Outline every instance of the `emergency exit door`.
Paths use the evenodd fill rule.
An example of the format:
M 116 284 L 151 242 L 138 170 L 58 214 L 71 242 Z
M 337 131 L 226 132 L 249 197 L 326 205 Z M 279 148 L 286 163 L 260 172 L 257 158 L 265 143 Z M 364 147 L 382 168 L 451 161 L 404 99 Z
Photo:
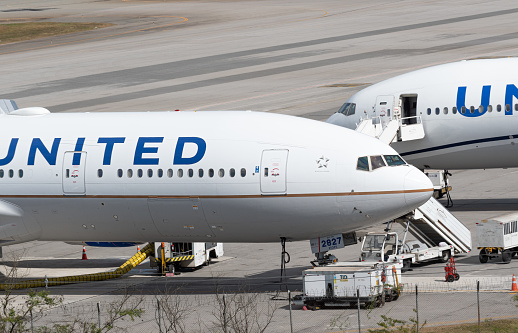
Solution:
M 63 177 L 62 175 L 63 193 L 66 195 L 83 195 L 86 193 L 85 184 L 85 174 L 86 156 L 86 152 L 65 152 L 63 163 Z
M 288 150 L 264 150 L 262 154 L 261 165 L 261 192 L 264 194 L 286 194 L 287 190 L 287 166 Z

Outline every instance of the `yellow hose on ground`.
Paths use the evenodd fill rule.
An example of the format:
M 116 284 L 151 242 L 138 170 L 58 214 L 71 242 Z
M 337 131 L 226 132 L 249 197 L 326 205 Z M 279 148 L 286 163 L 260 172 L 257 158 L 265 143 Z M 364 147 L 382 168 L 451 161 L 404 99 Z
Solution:
M 43 287 L 48 286 L 55 286 L 80 282 L 101 281 L 120 277 L 125 274 L 145 260 L 149 255 L 154 253 L 154 243 L 149 243 L 132 257 L 113 272 L 96 273 L 81 275 L 61 277 L 51 278 L 47 278 L 47 283 L 45 279 L 39 279 L 23 281 L 15 283 L 8 283 L 0 284 L 0 290 L 6 290 Z

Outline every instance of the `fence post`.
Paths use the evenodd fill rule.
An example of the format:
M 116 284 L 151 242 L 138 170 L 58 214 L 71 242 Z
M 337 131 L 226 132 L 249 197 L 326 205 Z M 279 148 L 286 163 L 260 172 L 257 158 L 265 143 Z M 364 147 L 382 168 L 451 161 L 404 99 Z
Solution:
M 358 332 L 361 333 L 361 327 L 360 310 L 360 292 L 358 288 L 357 291 L 357 300 L 358 316 Z
M 33 318 L 33 312 L 31 307 L 30 312 L 31 328 L 31 333 L 34 333 Z
M 480 296 L 479 298 L 480 292 L 480 281 L 477 281 L 477 299 L 478 317 L 478 333 L 480 333 Z
M 97 303 L 98 317 L 98 325 L 100 331 L 101 329 L 101 317 L 100 302 Z
M 157 299 L 157 313 L 158 319 L 159 333 L 162 333 L 161 326 L 161 310 L 160 301 L 161 300 Z
M 415 287 L 416 293 L 416 327 L 417 333 L 419 333 L 419 317 L 418 300 L 418 286 L 416 283 Z
M 223 301 L 223 332 L 226 333 L 227 333 L 227 323 L 226 306 L 226 302 L 225 295 L 224 293 L 222 297 Z
M 288 295 L 289 307 L 290 323 L 290 332 L 293 333 L 293 329 L 292 314 L 292 306 L 291 293 L 289 289 L 288 291 Z

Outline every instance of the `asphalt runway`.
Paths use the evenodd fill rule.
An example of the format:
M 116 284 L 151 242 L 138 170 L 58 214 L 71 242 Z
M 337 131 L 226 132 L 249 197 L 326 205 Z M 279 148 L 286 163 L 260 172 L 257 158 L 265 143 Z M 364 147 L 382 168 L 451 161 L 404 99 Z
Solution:
M 48 108 L 52 112 L 104 112 L 178 110 L 249 110 L 280 113 L 325 120 L 350 96 L 364 87 L 396 75 L 429 66 L 470 58 L 518 56 L 518 6 L 515 1 L 349 1 L 125 1 L 61 0 L 35 1 L 4 0 L 0 4 L 0 23 L 41 21 L 114 23 L 112 27 L 62 36 L 49 37 L 31 41 L 0 45 L 0 98 L 15 99 L 20 107 L 39 106 Z M 157 293 L 170 284 L 184 286 L 188 292 L 211 292 L 213 284 L 225 285 L 231 290 L 247 284 L 254 290 L 269 291 L 279 289 L 280 244 L 225 244 L 225 258 L 208 267 L 167 279 L 157 276 L 144 263 L 127 277 L 116 281 L 92 283 L 56 288 L 56 292 L 78 300 L 131 287 L 147 293 Z M 21 264 L 20 275 L 28 277 L 56 276 L 107 270 L 117 266 L 137 250 L 88 248 L 89 261 L 81 261 L 81 247 L 57 242 L 33 242 L 4 248 L 5 269 L 13 260 Z M 454 207 L 450 210 L 473 231 L 478 220 L 518 210 L 517 169 L 455 171 L 452 178 Z M 477 253 L 458 257 L 458 268 L 462 279 L 488 279 L 518 274 L 518 264 L 478 263 Z M 313 258 L 308 242 L 289 243 L 287 249 L 292 256 L 287 270 L 290 288 L 301 289 L 301 273 Z M 432 264 L 416 268 L 405 276 L 416 281 L 442 282 L 444 265 Z M 335 252 L 342 261 L 356 260 L 359 248 L 358 244 Z

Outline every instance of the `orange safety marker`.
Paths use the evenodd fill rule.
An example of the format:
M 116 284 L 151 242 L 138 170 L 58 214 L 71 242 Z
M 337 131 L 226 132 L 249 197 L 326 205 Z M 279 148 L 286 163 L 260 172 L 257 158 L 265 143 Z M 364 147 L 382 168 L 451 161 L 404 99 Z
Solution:
M 511 292 L 512 291 L 518 291 L 518 288 L 515 276 L 513 273 L 512 286 Z
M 139 245 L 137 245 L 137 252 L 141 252 L 139 251 L 141 250 Z
M 86 260 L 89 258 L 87 258 L 85 246 L 83 246 L 82 255 L 82 260 Z

